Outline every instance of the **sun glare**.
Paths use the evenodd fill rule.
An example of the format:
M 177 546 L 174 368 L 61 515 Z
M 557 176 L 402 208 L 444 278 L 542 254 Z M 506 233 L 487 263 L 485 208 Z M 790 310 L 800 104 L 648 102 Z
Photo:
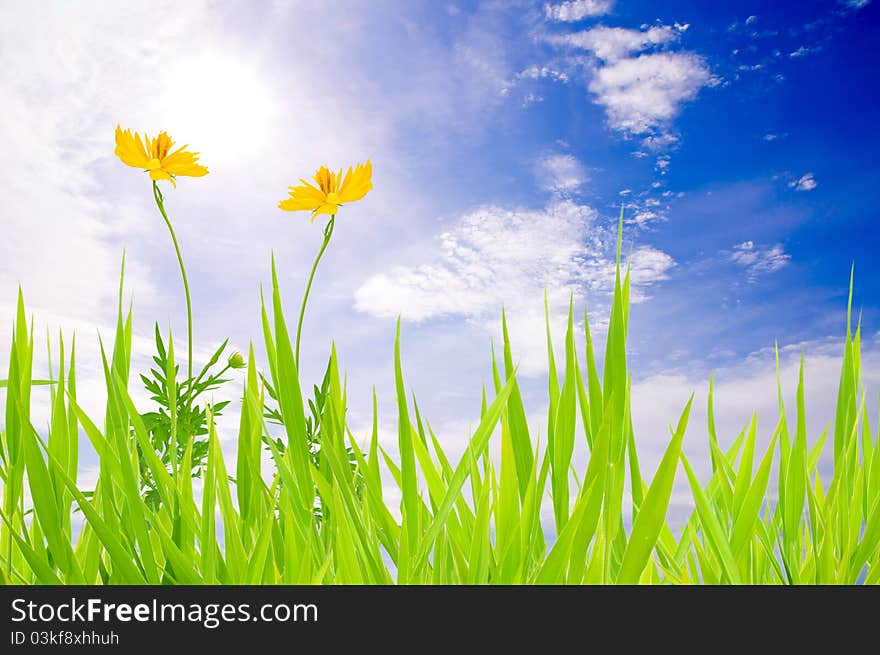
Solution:
M 165 88 L 161 96 L 162 127 L 174 135 L 181 145 L 186 143 L 201 154 L 202 160 L 209 163 L 254 155 L 265 141 L 272 108 L 270 94 L 256 72 L 234 59 L 218 54 L 211 54 L 181 62 L 166 78 Z

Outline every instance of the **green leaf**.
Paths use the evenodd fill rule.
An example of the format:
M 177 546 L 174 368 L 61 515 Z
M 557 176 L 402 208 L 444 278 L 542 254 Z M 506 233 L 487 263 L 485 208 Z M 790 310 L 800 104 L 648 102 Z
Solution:
M 673 437 L 660 463 L 636 518 L 617 578 L 618 584 L 634 584 L 638 582 L 658 539 L 665 520 L 688 420 L 693 399 L 692 395 L 683 411 Z

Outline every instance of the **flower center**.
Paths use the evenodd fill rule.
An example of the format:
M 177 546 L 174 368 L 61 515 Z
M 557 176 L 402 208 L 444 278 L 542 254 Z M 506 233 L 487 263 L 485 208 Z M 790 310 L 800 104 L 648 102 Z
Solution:
M 161 161 L 157 158 L 152 158 L 147 165 L 147 170 L 155 170 L 161 168 Z
M 339 198 L 337 193 L 335 192 L 331 192 L 326 195 L 326 202 L 332 204 L 339 204 Z

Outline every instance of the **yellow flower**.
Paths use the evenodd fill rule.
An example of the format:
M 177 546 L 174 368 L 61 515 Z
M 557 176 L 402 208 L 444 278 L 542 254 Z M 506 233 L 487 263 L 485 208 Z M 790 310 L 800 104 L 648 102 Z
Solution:
M 133 135 L 129 129 L 123 130 L 117 125 L 115 136 L 116 140 L 115 153 L 124 164 L 149 171 L 151 180 L 169 180 L 176 187 L 175 176 L 188 176 L 199 177 L 207 174 L 209 169 L 197 163 L 198 153 L 185 151 L 185 145 L 170 153 L 173 142 L 166 132 L 162 132 L 153 140 L 145 134 L 143 140 L 136 131 Z
M 321 166 L 314 177 L 318 187 L 301 178 L 302 185 L 289 187 L 290 197 L 279 202 L 279 208 L 286 211 L 312 210 L 312 223 L 319 214 L 335 215 L 339 207 L 346 203 L 357 201 L 365 196 L 372 188 L 372 162 L 368 159 L 365 164 L 357 164 L 354 168 L 350 167 L 343 178 L 342 169 L 334 173 L 325 166 Z

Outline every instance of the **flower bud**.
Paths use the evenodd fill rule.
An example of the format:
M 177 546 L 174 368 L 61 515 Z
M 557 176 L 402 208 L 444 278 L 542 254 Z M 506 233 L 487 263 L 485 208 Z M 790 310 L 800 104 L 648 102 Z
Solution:
M 228 363 L 231 368 L 238 369 L 244 368 L 246 365 L 243 356 L 238 352 L 234 352 L 228 359 Z

